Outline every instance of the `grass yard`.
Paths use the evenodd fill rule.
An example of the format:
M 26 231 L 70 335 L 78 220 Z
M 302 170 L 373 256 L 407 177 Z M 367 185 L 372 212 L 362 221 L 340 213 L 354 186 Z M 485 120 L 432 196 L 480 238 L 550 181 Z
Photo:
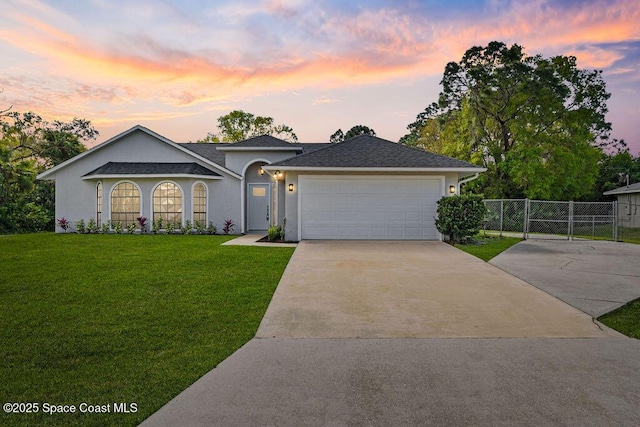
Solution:
M 640 299 L 636 299 L 617 309 L 598 318 L 598 320 L 607 326 L 633 338 L 640 339 Z
M 478 235 L 474 238 L 475 242 L 468 244 L 458 244 L 454 246 L 487 262 L 510 247 L 522 241 L 522 239 L 513 237 L 485 236 Z
M 640 244 L 640 228 L 619 227 L 618 232 L 618 240 L 624 242 L 631 243 Z
M 114 235 L 44 234 L 0 236 L 0 323 L 2 327 L 0 333 L 0 394 L 3 404 L 9 402 L 38 403 L 38 414 L 1 413 L 0 425 L 136 425 L 226 358 L 253 337 L 294 248 L 219 246 L 231 237 L 219 236 Z M 75 405 L 77 413 L 48 415 L 43 413 L 45 403 L 52 405 Z M 80 403 L 103 406 L 92 409 L 109 409 L 111 413 L 80 413 Z M 115 404 L 124 404 L 131 413 L 114 413 Z

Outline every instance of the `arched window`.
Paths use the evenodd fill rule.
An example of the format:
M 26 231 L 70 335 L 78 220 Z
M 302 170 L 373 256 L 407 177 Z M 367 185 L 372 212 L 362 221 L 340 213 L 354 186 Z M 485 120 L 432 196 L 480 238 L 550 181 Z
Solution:
M 101 182 L 98 182 L 96 189 L 96 217 L 97 225 L 99 228 L 102 224 L 102 195 L 103 191 L 102 184 Z
M 132 223 L 136 223 L 136 218 L 140 216 L 140 193 L 137 187 L 132 182 L 122 182 L 115 186 L 111 194 L 111 220 L 114 225 L 119 221 L 125 229 L 127 227 Z
M 207 192 L 204 183 L 197 183 L 193 186 L 192 197 L 192 205 L 193 221 L 196 225 L 196 221 L 203 225 L 206 225 L 207 199 Z
M 182 225 L 182 191 L 178 185 L 170 182 L 163 182 L 157 186 L 153 192 L 153 220 L 156 221 L 162 216 L 164 223 L 171 222 L 180 226 Z

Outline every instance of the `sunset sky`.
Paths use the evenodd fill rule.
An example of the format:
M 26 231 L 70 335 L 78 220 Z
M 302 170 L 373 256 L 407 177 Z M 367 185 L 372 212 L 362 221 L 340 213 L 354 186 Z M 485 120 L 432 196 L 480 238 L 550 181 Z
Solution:
M 34 111 L 49 119 L 67 120 L 75 116 L 90 120 L 100 132 L 99 143 L 139 123 L 177 142 L 195 141 L 216 129 L 216 118 L 238 108 L 292 126 L 301 142 L 326 142 L 335 130 L 361 124 L 374 128 L 380 137 L 396 141 L 407 132 L 406 127 L 427 105 L 436 100 L 445 63 L 459 60 L 468 48 L 495 40 L 523 45 L 528 54 L 576 55 L 579 67 L 601 69 L 611 95 L 608 119 L 613 125 L 613 137 L 626 139 L 634 155 L 640 153 L 640 0 L 497 0 L 355 1 L 333 0 L 213 1 L 3 0 L 0 18 L 0 110 L 12 105 L 14 111 Z

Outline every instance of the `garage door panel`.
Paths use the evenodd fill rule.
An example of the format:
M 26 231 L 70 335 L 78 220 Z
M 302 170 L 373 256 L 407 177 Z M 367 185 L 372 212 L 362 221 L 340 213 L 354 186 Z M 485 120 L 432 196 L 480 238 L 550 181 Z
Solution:
M 434 223 L 437 201 L 442 195 L 443 182 L 441 178 L 424 178 L 396 177 L 382 179 L 378 176 L 363 176 L 317 177 L 301 176 L 299 181 L 300 201 L 301 239 L 437 239 L 438 235 Z

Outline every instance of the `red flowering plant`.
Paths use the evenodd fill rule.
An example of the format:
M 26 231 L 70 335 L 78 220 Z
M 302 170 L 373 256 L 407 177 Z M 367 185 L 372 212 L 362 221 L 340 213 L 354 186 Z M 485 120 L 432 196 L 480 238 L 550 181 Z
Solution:
M 66 232 L 70 229 L 71 225 L 71 223 L 65 218 L 63 217 L 57 220 L 57 222 L 59 227 L 65 232 Z
M 146 233 L 147 229 L 147 218 L 142 216 L 136 218 L 137 221 L 140 226 L 141 231 L 142 233 Z
M 224 234 L 226 235 L 230 234 L 233 230 L 235 225 L 233 220 L 231 219 L 226 219 L 225 222 L 223 229 Z

